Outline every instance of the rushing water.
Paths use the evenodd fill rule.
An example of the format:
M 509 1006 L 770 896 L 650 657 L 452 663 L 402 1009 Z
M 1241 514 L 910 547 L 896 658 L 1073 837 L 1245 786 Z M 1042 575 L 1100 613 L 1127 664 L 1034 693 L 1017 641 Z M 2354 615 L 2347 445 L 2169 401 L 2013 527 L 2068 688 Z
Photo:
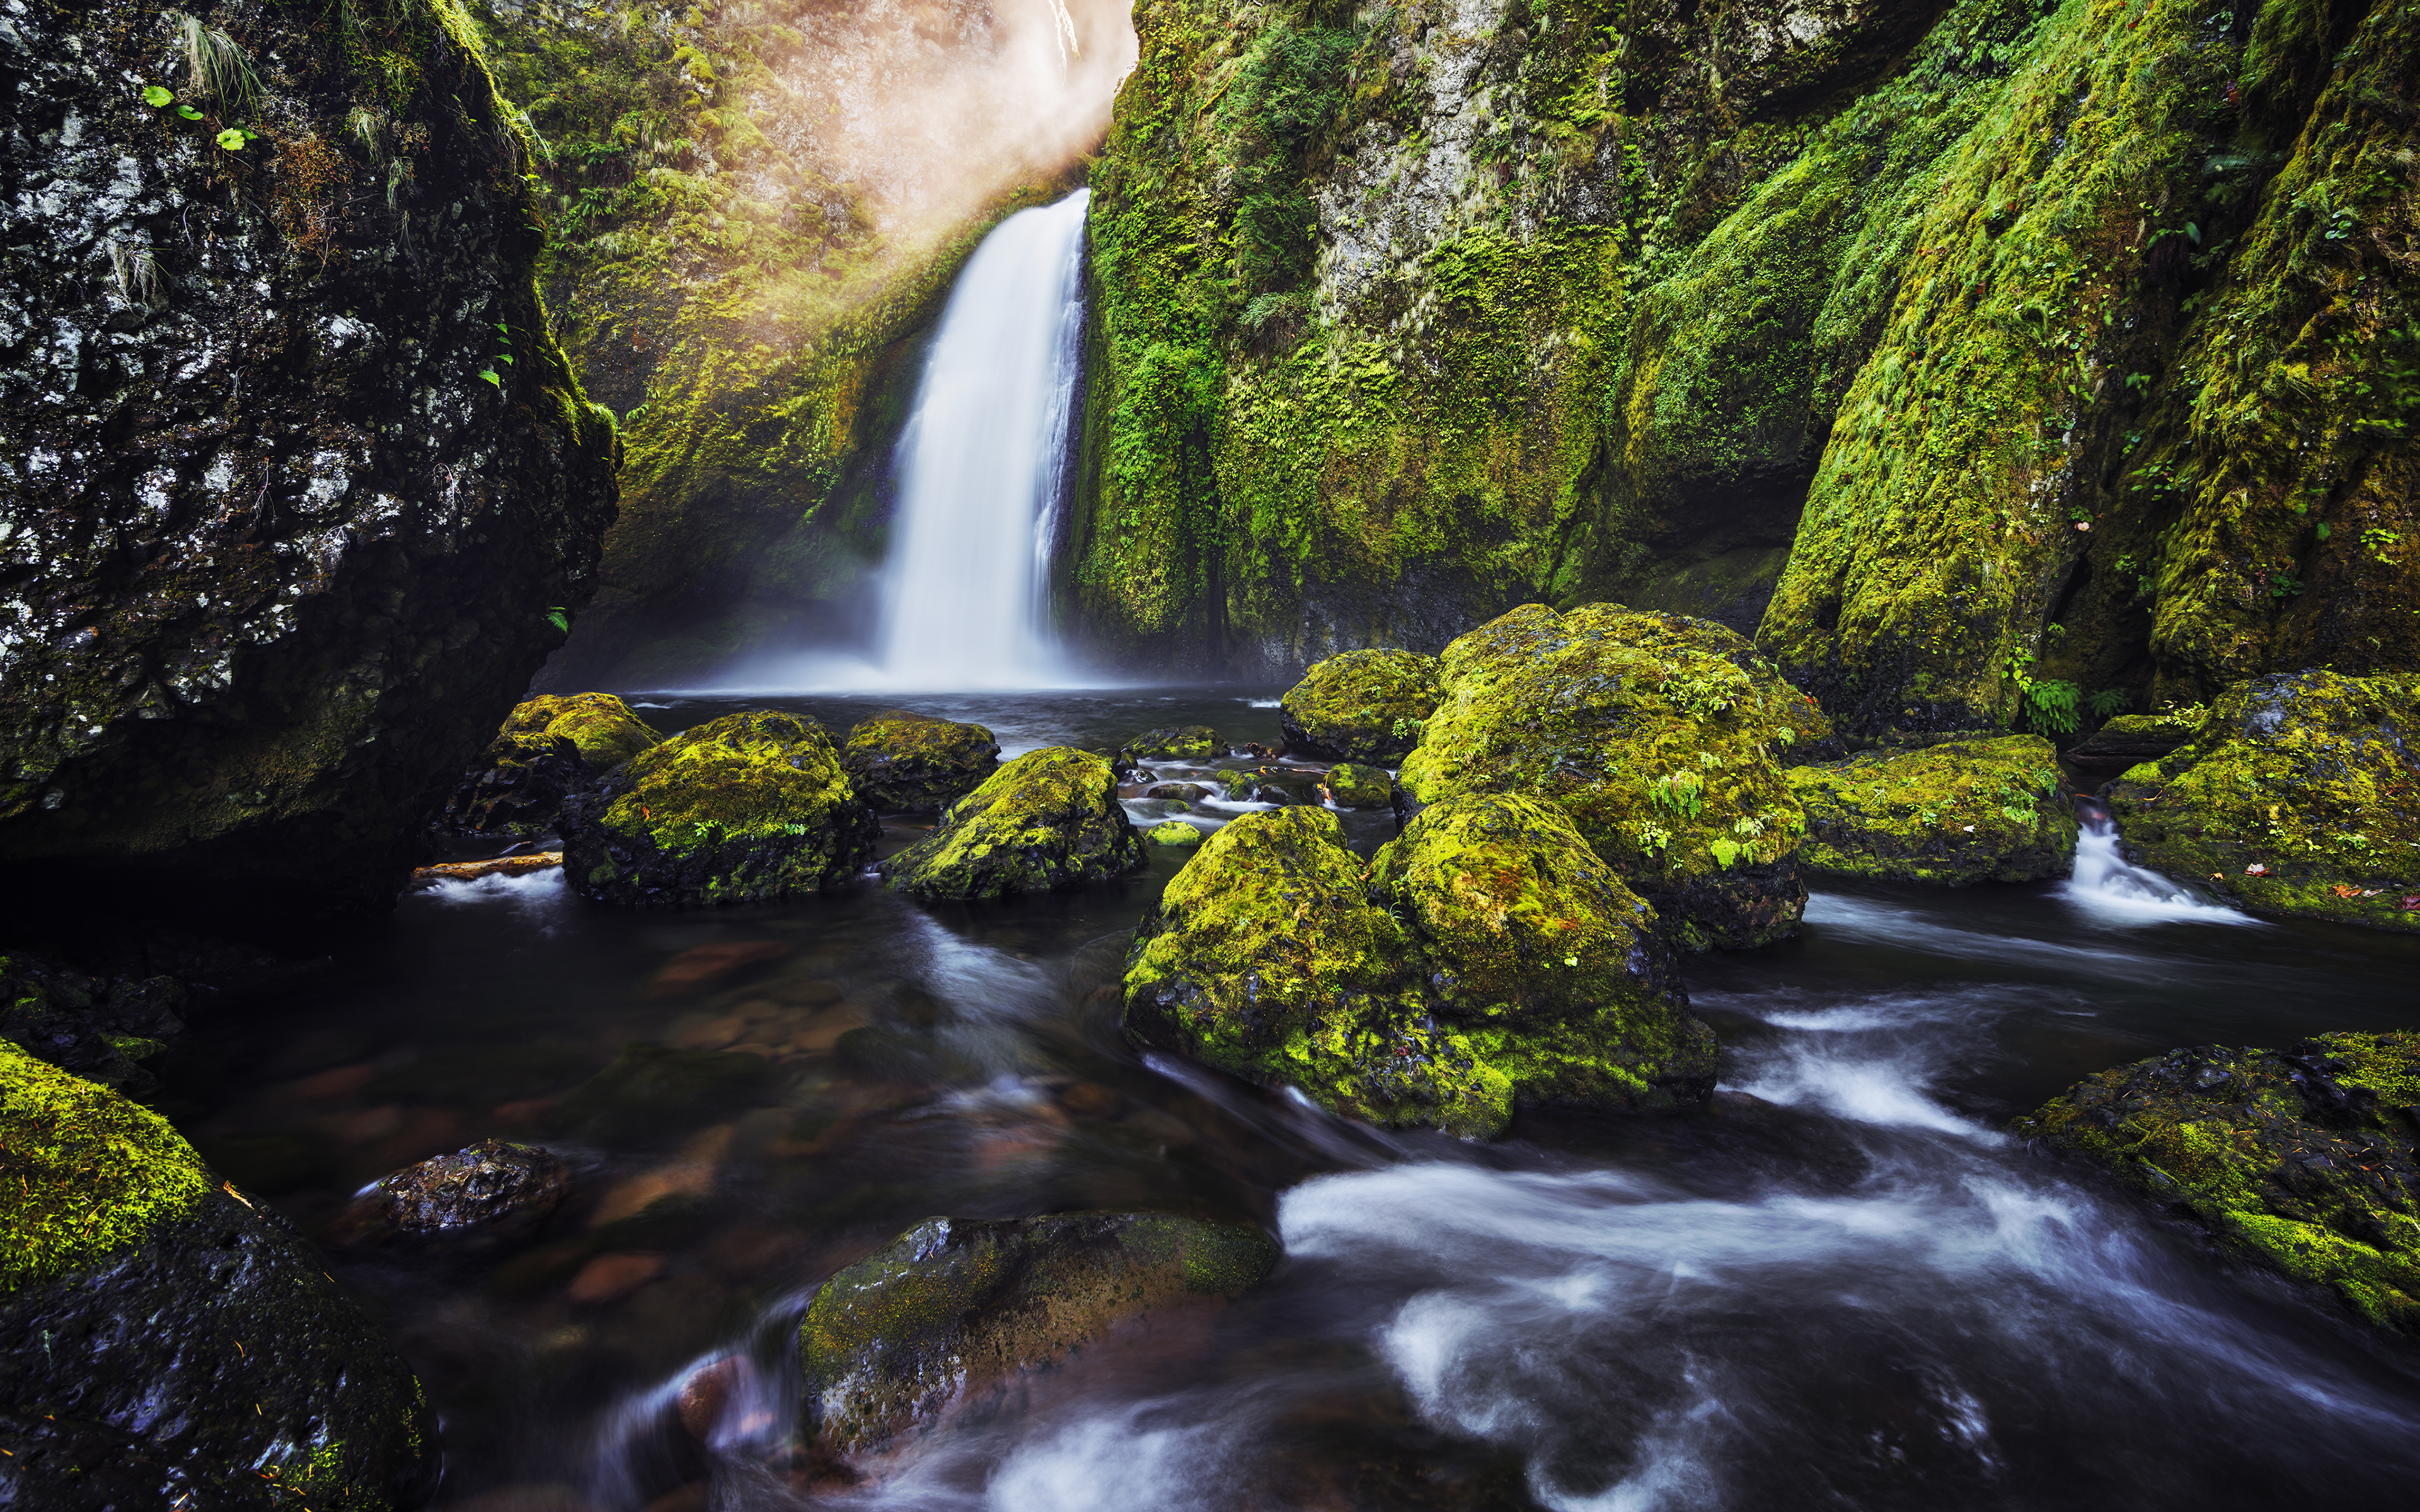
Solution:
M 2410 1026 L 2420 958 L 2413 940 L 2313 924 L 2256 922 L 2143 881 L 2090 839 L 2076 882 L 1951 892 L 1875 887 L 1819 891 L 1797 941 L 1690 963 L 1692 1000 L 1725 1040 L 1724 1090 L 1700 1113 L 1659 1118 L 1526 1117 L 1496 1146 L 1378 1133 L 1120 1041 L 1113 985 L 1126 932 L 1178 863 L 1164 854 L 1128 885 L 993 905 L 923 907 L 880 892 L 773 907 L 630 916 L 582 903 L 553 875 L 449 886 L 407 897 L 390 929 L 349 943 L 286 1001 L 214 1028 L 171 1089 L 202 1146 L 308 1226 L 326 1222 L 361 1181 L 486 1134 L 542 1137 L 550 1103 L 632 1041 L 744 1050 L 775 1069 L 762 1088 L 568 1145 L 577 1192 L 541 1234 L 515 1244 L 334 1249 L 331 1268 L 387 1317 L 442 1411 L 453 1505 L 527 1512 L 799 1505 L 783 1449 L 797 1423 L 788 1333 L 814 1283 L 921 1218 L 1169 1203 L 1246 1213 L 1282 1235 L 1288 1257 L 1270 1284 L 1141 1357 L 1101 1349 L 1050 1377 L 1026 1412 L 949 1429 L 898 1476 L 823 1499 L 856 1506 L 1011 1509 L 1509 1506 L 2250 1507 L 2341 1495 L 2397 1505 L 2420 1480 L 2420 1359 L 2263 1276 L 2241 1270 L 2091 1173 L 2014 1145 L 1997 1127 L 2089 1072 L 2187 1042 L 2283 1043 L 2318 1030 Z M 1235 739 L 1275 739 L 1268 701 L 1217 690 L 908 700 L 908 706 L 990 724 L 1012 750 L 1064 740 L 1102 748 L 1152 724 L 1207 721 Z M 731 1354 L 739 1385 L 700 1449 L 677 1427 L 672 1387 L 694 1364 Z M 791 700 L 837 729 L 895 700 Z M 764 958 L 701 978 L 701 948 L 739 944 Z M 696 701 L 644 711 L 669 729 L 729 708 Z M 1350 816 L 1357 846 L 1383 843 L 1390 820 Z

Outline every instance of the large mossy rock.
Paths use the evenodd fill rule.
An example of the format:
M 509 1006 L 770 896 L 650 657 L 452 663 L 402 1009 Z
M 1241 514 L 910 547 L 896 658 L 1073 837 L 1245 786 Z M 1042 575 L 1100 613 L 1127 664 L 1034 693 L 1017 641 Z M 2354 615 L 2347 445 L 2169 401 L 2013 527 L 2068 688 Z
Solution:
M 305 1505 L 359 1512 L 416 1507 L 436 1489 L 436 1419 L 411 1370 L 380 1334 L 325 1275 L 318 1253 L 281 1216 L 221 1182 L 163 1119 L 0 1042 L 0 1504 L 76 1512 L 85 1509 Z M 286 1493 L 268 1496 L 264 1475 Z
M 894 710 L 864 719 L 852 728 L 841 757 L 861 800 L 878 811 L 921 811 L 945 808 L 979 786 L 999 769 L 1000 748 L 991 732 L 984 726 Z
M 1555 810 L 1517 798 L 1471 798 L 1440 805 L 1367 868 L 1346 848 L 1335 815 L 1308 806 L 1246 815 L 1221 828 L 1166 887 L 1159 905 L 1138 930 L 1123 982 L 1128 1035 L 1269 1085 L 1295 1087 L 1327 1109 L 1386 1126 L 1429 1125 L 1472 1138 L 1497 1134 L 1521 1103 L 1648 1106 L 1699 1097 L 1712 1085 L 1712 1036 L 1686 1015 L 1650 908 L 1629 893 Z
M 900 1448 L 957 1414 L 999 1405 L 1031 1374 L 1054 1367 L 1118 1334 L 1146 1331 L 1156 1314 L 1245 1290 L 1267 1276 L 1280 1257 L 1279 1245 L 1251 1223 L 1161 1213 L 1103 1212 L 1062 1214 L 1002 1223 L 936 1219 L 911 1228 L 888 1249 L 830 1277 L 811 1299 L 798 1335 L 808 1413 L 823 1453 L 848 1460 Z
M 446 805 L 442 820 L 460 830 L 498 836 L 528 836 L 551 826 L 561 802 L 582 786 L 659 743 L 663 737 L 639 718 L 618 696 L 588 692 L 572 695 L 539 695 L 517 706 Z
M 1115 772 L 1106 758 L 1059 746 L 1020 755 L 948 810 L 934 834 L 888 860 L 883 869 L 892 887 L 926 900 L 968 900 L 1079 887 L 1113 880 L 1145 864 L 1143 843 L 1119 802 Z
M 2329 918 L 2389 929 L 2420 931 L 2420 674 L 2351 678 L 2313 671 L 2252 679 L 2222 693 L 2190 743 L 2126 773 L 2106 790 L 2127 852 L 2145 866 L 2211 889 L 2254 912 Z
M 1352 650 L 1315 663 L 1280 700 L 1282 732 L 1289 753 L 1389 766 L 1419 742 L 1419 726 L 1438 703 L 1437 658 L 1401 649 Z
M 1801 866 L 1815 873 L 1960 887 L 1987 881 L 2020 882 L 2062 875 L 2071 870 L 2079 825 L 2070 806 L 2060 800 L 2055 748 L 2039 735 L 2016 735 L 1950 742 L 1913 750 L 1863 752 L 1840 764 L 1789 768 L 1785 776 L 1807 813 L 1807 835 L 1798 853 Z
M 178 11 L 125 0 L 13 11 L 0 47 L 12 84 L 0 145 L 0 331 L 15 355 L 0 368 L 0 464 L 9 481 L 0 593 L 0 888 L 21 908 L 108 896 L 116 908 L 239 918 L 384 909 L 406 882 L 421 819 L 435 810 L 592 593 L 602 533 L 615 514 L 618 444 L 612 416 L 588 403 L 553 339 L 532 276 L 546 238 L 524 143 L 454 6 L 416 0 L 349 8 L 340 25 L 317 7 L 192 6 L 200 49 L 220 59 L 227 99 L 195 77 Z M 212 138 L 236 121 L 259 134 L 229 151 Z M 148 105 L 147 80 L 178 102 Z
M 2012 1125 L 2019 1134 L 2087 1157 L 2167 1211 L 2188 1212 L 2233 1252 L 2289 1276 L 2329 1289 L 2373 1323 L 2420 1337 L 2420 1032 L 2322 1034 L 2284 1050 L 2196 1046 L 2096 1074 Z
M 857 796 L 829 736 L 814 720 L 777 710 L 730 714 L 649 748 L 594 788 L 566 802 L 560 815 L 566 881 L 583 895 L 613 903 L 644 906 L 760 902 L 844 887 L 859 879 L 879 836 L 879 821 Z
M 1559 614 L 1539 604 L 1521 607 L 1455 640 L 1440 657 L 1441 700 L 1398 775 L 1402 787 L 1422 804 L 1472 794 L 1519 794 L 1561 807 L 1590 847 L 1657 910 L 1675 942 L 1690 949 L 1758 947 L 1793 932 L 1807 901 L 1795 858 L 1806 820 L 1777 759 L 1830 737 L 1822 715 L 1736 633 L 1714 622 L 1598 604 Z

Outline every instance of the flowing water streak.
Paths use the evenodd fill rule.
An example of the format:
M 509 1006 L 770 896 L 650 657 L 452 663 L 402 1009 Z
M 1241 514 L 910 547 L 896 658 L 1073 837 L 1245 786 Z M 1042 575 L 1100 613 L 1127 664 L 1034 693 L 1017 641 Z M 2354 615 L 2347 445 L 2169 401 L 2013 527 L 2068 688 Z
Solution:
M 899 503 L 887 578 L 880 656 L 888 683 L 900 688 L 947 689 L 1045 686 L 1061 677 L 1060 656 L 1043 622 L 1043 598 L 1064 481 L 1066 442 L 1080 360 L 1079 270 L 1089 190 L 1012 216 L 987 237 L 970 260 L 948 301 L 897 455 Z
M 2259 921 L 2226 906 L 2206 902 L 2164 875 L 2130 864 L 2120 852 L 2118 830 L 2103 807 L 2094 801 L 2079 805 L 2080 829 L 2071 879 L 2063 886 L 2065 899 L 2087 912 L 2098 924 L 2133 924 L 2183 921 L 2255 924 Z

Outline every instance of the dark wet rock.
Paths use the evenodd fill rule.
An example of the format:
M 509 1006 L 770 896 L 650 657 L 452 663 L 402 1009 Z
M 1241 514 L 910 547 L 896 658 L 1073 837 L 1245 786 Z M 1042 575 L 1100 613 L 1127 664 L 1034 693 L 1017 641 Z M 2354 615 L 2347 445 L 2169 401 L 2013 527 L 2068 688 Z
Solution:
M 1755 948 L 1794 932 L 1807 897 L 1795 860 L 1806 818 L 1777 762 L 1785 752 L 1821 746 L 1832 737 L 1824 717 L 1737 633 L 1715 622 L 1595 603 L 1560 614 L 1541 605 L 1522 606 L 1452 642 L 1440 656 L 1441 699 L 1398 774 L 1403 789 L 1424 805 L 1461 794 L 1516 793 L 1561 807 L 1589 844 L 1656 909 L 1676 942 L 1691 949 Z
M 2375 1325 L 2420 1336 L 2420 1032 L 2324 1034 L 2280 1050 L 2198 1045 L 2089 1077 L 2011 1127 L 2019 1134 L 2089 1159 L 2168 1211 L 2189 1214 L 2229 1252 L 2335 1296 Z
M 157 1087 L 157 1077 L 142 1063 L 163 1054 L 184 1030 L 185 986 L 171 976 L 96 978 L 39 953 L 19 950 L 0 956 L 0 1040 L 9 1041 L 43 1061 L 140 1098 Z
M 1206 726 L 1156 728 L 1131 738 L 1120 751 L 1120 757 L 1140 763 L 1155 760 L 1204 761 L 1224 754 L 1226 747 L 1214 730 Z
M 2084 740 L 2060 755 L 2087 784 L 2099 784 L 2119 776 L 2135 765 L 2159 760 L 2193 739 L 2207 711 L 2197 705 L 2188 711 L 2120 716 L 2110 719 Z
M 418 1507 L 436 1489 L 436 1419 L 411 1370 L 380 1334 L 325 1275 L 320 1256 L 281 1215 L 223 1183 L 163 1119 L 109 1091 L 0 1045 L 0 1503 L 48 1509 L 310 1506 L 369 1509 Z M 264 1475 L 285 1490 L 265 1498 Z
M 551 827 L 561 802 L 577 790 L 660 742 L 663 737 L 644 722 L 617 696 L 590 692 L 566 696 L 541 695 L 517 706 L 446 804 L 440 822 L 454 830 L 483 835 L 526 837 Z
M 1328 795 L 1337 807 L 1346 809 L 1385 809 L 1392 803 L 1395 782 L 1386 771 L 1372 766 L 1344 763 L 1332 767 L 1326 775 L 1326 781 Z
M 551 1109 L 548 1122 L 563 1131 L 603 1145 L 651 1138 L 687 1127 L 727 1119 L 766 1093 L 779 1078 L 775 1068 L 765 1058 L 743 1053 L 685 1050 L 635 1042 Z
M 1317 774 L 1286 769 L 1264 769 L 1253 775 L 1252 795 L 1258 801 L 1280 804 L 1323 805 L 1326 797 L 1321 779 Z
M 1251 1223 L 1160 1213 L 1064 1213 L 1003 1223 L 937 1219 L 913 1227 L 888 1249 L 838 1273 L 817 1288 L 798 1335 L 809 1417 L 822 1454 L 847 1461 L 898 1450 L 963 1413 L 999 1404 L 1031 1378 L 1117 1335 L 1147 1331 L 1173 1310 L 1238 1293 L 1264 1280 L 1280 1257 L 1277 1243 Z
M 1379 764 L 1398 759 L 1419 744 L 1420 724 L 1434 710 L 1439 699 L 1437 657 L 1406 651 L 1382 649 L 1349 651 L 1315 663 L 1281 699 L 1281 726 L 1287 751 L 1336 761 Z
M 853 726 L 841 757 L 861 801 L 880 811 L 921 811 L 943 809 L 982 785 L 999 767 L 1000 748 L 991 732 L 981 725 L 950 721 L 903 711 L 890 711 Z
M 762 902 L 848 887 L 859 880 L 879 837 L 879 821 L 856 795 L 827 733 L 811 719 L 776 710 L 727 715 L 656 745 L 562 807 L 566 880 L 579 892 L 605 903 L 643 906 Z
M 1148 798 L 1192 802 L 1210 795 L 1210 789 L 1199 783 L 1191 782 L 1170 782 L 1156 784 L 1149 788 L 1143 796 Z
M 438 1156 L 383 1178 L 365 1200 L 364 1218 L 403 1233 L 425 1233 L 477 1227 L 520 1228 L 535 1226 L 558 1206 L 570 1186 L 570 1170 L 562 1159 L 545 1148 L 490 1139 L 449 1154 Z
M 2327 918 L 2398 931 L 2420 931 L 2420 874 L 2412 867 L 2420 849 L 2420 673 L 2348 678 L 2324 671 L 2310 671 L 2236 683 L 2214 700 L 2191 742 L 2117 779 L 2105 791 L 2129 858 L 2258 913 Z
M 1255 801 L 1259 784 L 1256 773 L 1241 770 L 1230 770 L 1216 775 L 1218 796 L 1226 802 L 1236 803 Z
M 305 918 L 389 906 L 413 861 L 417 825 L 487 739 L 592 592 L 601 536 L 615 511 L 618 444 L 612 416 L 587 402 L 552 338 L 532 278 L 545 238 L 521 142 L 477 57 L 425 0 L 349 8 L 342 27 L 310 6 L 199 8 L 210 49 L 247 59 L 240 100 L 194 81 L 178 13 L 154 4 L 20 7 L 0 39 L 10 85 L 0 155 L 0 457 L 10 458 L 9 534 L 0 548 L 0 627 L 10 648 L 0 687 L 0 856 L 20 910 L 105 895 L 127 913 Z M 149 80 L 202 118 L 145 101 Z M 229 150 L 213 138 L 237 120 L 257 133 Z
M 1070 748 L 1057 747 L 1028 753 L 1010 762 L 978 789 L 948 809 L 935 833 L 883 863 L 891 887 L 923 899 L 966 900 L 1078 887 L 1110 881 L 1137 869 L 1144 860 L 1143 845 L 1117 797 L 1117 781 L 1107 759 Z
M 2066 875 L 2072 868 L 2078 824 L 2070 805 L 2061 799 L 2055 748 L 2039 735 L 2015 734 L 1939 744 L 1914 750 L 1869 750 L 1839 764 L 1789 768 L 1785 776 L 1806 812 L 1808 835 L 1798 852 L 1801 866 L 1817 873 L 1959 887 L 1988 881 L 2019 882 Z

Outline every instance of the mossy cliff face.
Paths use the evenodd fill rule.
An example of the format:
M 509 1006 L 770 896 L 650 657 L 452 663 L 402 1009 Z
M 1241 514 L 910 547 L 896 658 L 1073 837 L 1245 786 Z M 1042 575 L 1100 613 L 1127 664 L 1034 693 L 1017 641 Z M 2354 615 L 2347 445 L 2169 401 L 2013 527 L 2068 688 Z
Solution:
M 1146 1333 L 1157 1317 L 1187 1305 L 1236 1294 L 1263 1281 L 1280 1258 L 1278 1244 L 1250 1223 L 1163 1213 L 1074 1213 L 1002 1222 L 936 1219 L 913 1227 L 888 1249 L 832 1276 L 811 1299 L 798 1335 L 809 1416 L 822 1454 L 858 1461 L 907 1446 L 953 1417 L 996 1406 L 1033 1372 L 1047 1370 L 1122 1334 Z
M 316 8 L 200 7 L 200 44 L 222 76 L 198 79 L 176 14 L 128 3 L 27 7 L 0 38 L 14 88 L 0 161 L 0 467 L 6 477 L 0 592 L 0 856 L 48 891 L 104 885 L 121 903 L 176 905 L 187 918 L 220 900 L 305 916 L 387 903 L 409 871 L 411 825 L 480 748 L 592 589 L 600 536 L 614 513 L 616 440 L 611 417 L 588 405 L 552 337 L 531 276 L 545 237 L 544 214 L 523 179 L 526 152 L 448 0 L 402 0 L 334 16 Z
M 841 757 L 861 800 L 879 811 L 943 809 L 981 785 L 999 768 L 999 747 L 988 728 L 892 710 L 854 725 Z
M 2209 1045 L 2180 1050 L 2088 1078 L 2012 1127 L 2018 1134 L 2085 1156 L 2170 1212 L 2188 1212 L 2230 1252 L 2335 1296 L 2370 1322 L 2412 1336 L 2420 1332 L 2420 1034 L 2328 1033 L 2280 1051 Z
M 2255 912 L 2333 918 L 2389 929 L 2420 930 L 2420 674 L 2352 678 L 2311 671 L 2251 679 L 2214 700 L 2195 739 L 2165 756 L 2130 770 L 2107 789 L 2111 807 L 2129 855 L 2144 865 L 2213 891 Z
M 810 718 L 773 710 L 726 715 L 656 745 L 616 770 L 605 782 L 566 801 L 560 814 L 566 880 L 577 891 L 600 901 L 637 906 L 760 902 L 852 886 L 871 858 L 880 824 L 857 795 L 829 735 Z
M 456 828 L 494 836 L 531 836 L 551 827 L 562 799 L 663 739 L 614 695 L 593 692 L 568 696 L 542 695 L 516 706 L 483 756 L 448 800 L 441 821 Z
M 1424 804 L 1470 794 L 1520 794 L 1561 809 L 1595 853 L 1655 908 L 1677 942 L 1691 949 L 1755 947 L 1792 933 L 1806 904 L 1794 860 L 1806 821 L 1776 758 L 1829 735 L 1821 715 L 1737 634 L 1713 622 L 1594 604 L 1562 614 L 1535 604 L 1513 610 L 1451 643 L 1440 657 L 1441 699 L 1399 773 L 1403 789 Z
M 2071 869 L 2079 824 L 2061 796 L 2055 749 L 2040 735 L 2012 735 L 1998 738 L 1946 742 L 1910 752 L 1867 751 L 1838 764 L 1792 767 L 1784 774 L 1806 812 L 1807 835 L 1798 853 L 1800 865 L 1812 872 L 1959 887 L 1986 881 L 2019 882 L 2063 875 Z
M 1603 599 L 1716 614 L 1759 640 L 1854 733 L 1993 732 L 2028 716 L 2027 685 L 2187 702 L 2246 671 L 2333 661 L 2346 671 L 2405 664 L 2412 652 L 2420 534 L 2407 513 L 2420 347 L 2409 248 L 2416 172 L 2399 84 L 2420 64 L 2410 7 L 1961 0 L 1945 8 L 1634 7 L 1613 13 L 1477 3 L 1342 10 L 1169 0 L 1138 12 L 1144 51 L 1094 177 L 1097 311 L 1072 600 L 1108 644 L 1208 667 L 1284 671 L 1342 645 L 1390 642 L 1426 651 L 1507 602 Z M 2055 696 L 2030 711 L 2036 729 L 2059 723 Z
M 1290 751 L 1343 762 L 1386 764 L 1407 753 L 1419 741 L 1419 725 L 1437 704 L 1436 658 L 1398 649 L 1351 651 L 1317 662 L 1280 701 L 1282 734 Z
M 537 166 L 557 224 L 546 276 L 572 357 L 603 401 L 624 415 L 630 444 L 624 515 L 606 546 L 603 592 L 542 681 L 546 687 L 683 686 L 768 642 L 846 637 L 863 629 L 887 528 L 889 458 L 919 378 L 923 346 L 959 265 L 998 219 L 1077 187 L 1067 169 L 1096 134 L 1134 43 L 1120 7 L 1095 0 L 1057 8 L 873 0 L 843 7 L 808 0 L 664 8 L 489 0 L 471 5 L 504 87 L 552 149 Z M 1052 38 L 1054 8 L 1075 27 L 1078 56 L 1063 70 Z
M 0 1042 L 0 1499 L 27 1507 L 260 1505 L 263 1476 L 302 1504 L 371 1512 L 419 1506 L 434 1489 L 438 1467 L 435 1416 L 407 1365 L 323 1273 L 319 1255 L 287 1221 L 218 1180 L 163 1119 Z
M 1142 842 L 1117 799 L 1117 779 L 1109 760 L 1063 746 L 1027 753 L 1011 762 L 945 812 L 934 834 L 883 863 L 892 887 L 929 900 L 968 900 L 1084 887 L 1109 881 L 1140 868 L 1146 859 Z
M 1652 909 L 1626 889 L 1556 810 L 1517 797 L 1458 798 L 1423 814 L 1367 869 L 1343 845 L 1340 823 L 1327 811 L 1301 807 L 1247 815 L 1219 829 L 1167 887 L 1158 909 L 1139 928 L 1124 981 L 1128 1035 L 1273 1086 L 1295 1087 L 1329 1110 L 1386 1126 L 1427 1125 L 1476 1139 L 1500 1134 L 1518 1104 L 1655 1107 L 1702 1097 L 1714 1076 L 1713 1035 L 1686 1012 Z

